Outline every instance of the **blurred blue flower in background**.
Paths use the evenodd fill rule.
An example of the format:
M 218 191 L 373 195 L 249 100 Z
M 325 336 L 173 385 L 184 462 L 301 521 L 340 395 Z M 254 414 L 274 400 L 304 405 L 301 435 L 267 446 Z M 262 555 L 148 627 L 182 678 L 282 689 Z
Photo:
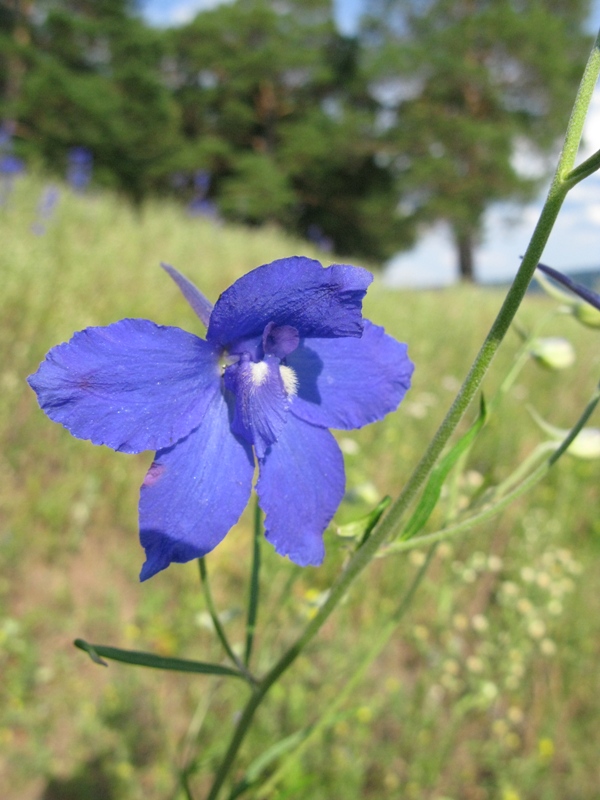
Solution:
M 409 387 L 413 368 L 404 345 L 361 316 L 362 300 L 373 277 L 363 268 L 336 264 L 324 269 L 319 262 L 305 257 L 289 257 L 264 265 L 241 277 L 219 297 L 214 308 L 192 283 L 169 265 L 163 265 L 207 328 L 206 339 L 143 319 L 125 319 L 105 327 L 91 327 L 75 334 L 69 342 L 53 348 L 29 381 L 45 413 L 75 435 L 129 454 L 151 449 L 158 451 L 142 485 L 139 504 L 140 536 L 147 558 L 140 575 L 143 581 L 174 562 L 185 562 L 210 552 L 238 520 L 251 494 L 256 457 L 260 471 L 256 487 L 260 506 L 266 514 L 265 534 L 278 553 L 303 566 L 320 564 L 324 557 L 323 533 L 344 496 L 345 480 L 342 453 L 328 428 L 354 429 L 378 420 L 397 408 Z
M 332 239 L 323 232 L 319 225 L 315 224 L 309 224 L 307 231 L 307 236 L 308 240 L 315 244 L 322 252 L 332 252 L 334 248 L 334 243 Z
M 88 187 L 91 180 L 93 168 L 93 156 L 90 150 L 84 147 L 74 147 L 69 150 L 66 177 L 68 183 L 75 192 L 81 193 L 85 192 Z
M 14 186 L 14 181 L 16 177 L 25 172 L 25 164 L 23 160 L 13 154 L 13 132 L 14 124 L 5 122 L 0 125 L 0 206 L 6 204 Z
M 194 175 L 193 179 L 194 193 L 192 198 L 187 207 L 188 213 L 192 216 L 202 216 L 216 221 L 219 217 L 217 206 L 212 200 L 208 199 L 208 193 L 210 188 L 211 178 L 210 172 L 203 170 L 197 170 Z
M 44 190 L 38 203 L 36 219 L 31 227 L 32 232 L 36 235 L 40 236 L 45 234 L 48 221 L 52 216 L 60 198 L 60 190 L 56 185 L 50 184 Z
M 22 159 L 12 154 L 8 153 L 0 157 L 0 173 L 4 176 L 15 176 L 24 172 L 25 170 L 25 165 Z

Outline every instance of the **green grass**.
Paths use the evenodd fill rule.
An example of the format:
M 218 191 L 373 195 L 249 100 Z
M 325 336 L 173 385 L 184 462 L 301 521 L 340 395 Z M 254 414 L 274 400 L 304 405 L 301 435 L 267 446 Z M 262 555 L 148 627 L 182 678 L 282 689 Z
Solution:
M 158 263 L 164 259 L 185 273 L 212 299 L 247 269 L 291 253 L 319 254 L 275 230 L 248 231 L 189 218 L 175 205 L 152 203 L 137 213 L 112 195 L 77 197 L 65 191 L 44 237 L 30 233 L 42 182 L 29 178 L 18 181 L 9 206 L 0 209 L 0 348 L 0 560 L 0 782 L 5 800 L 47 799 L 162 800 L 176 797 L 176 768 L 195 752 L 200 760 L 191 784 L 200 800 L 246 694 L 239 682 L 185 675 L 171 675 L 114 664 L 104 670 L 71 645 L 73 638 L 217 662 L 223 656 L 207 621 L 195 564 L 176 565 L 141 586 L 137 578 L 143 555 L 137 540 L 137 492 L 151 455 L 126 456 L 76 440 L 41 414 L 25 380 L 49 348 L 81 328 L 136 315 L 201 333 L 198 322 Z M 579 462 L 567 456 L 532 494 L 465 539 L 441 546 L 407 618 L 356 694 L 288 771 L 277 797 L 312 800 L 368 798 L 424 798 L 428 800 L 591 800 L 598 796 L 597 730 L 600 723 L 600 646 L 598 461 Z M 346 454 L 349 493 L 338 519 L 354 519 L 385 493 L 397 494 L 447 409 L 503 298 L 498 290 L 462 286 L 438 292 L 391 292 L 376 281 L 365 302 L 366 315 L 406 342 L 417 367 L 412 391 L 399 411 L 379 424 L 339 437 Z M 241 753 L 241 768 L 275 742 L 314 721 L 335 697 L 368 646 L 370 634 L 393 609 L 424 555 L 417 551 L 373 563 L 318 637 L 269 696 Z M 578 417 L 599 376 L 598 334 L 561 315 L 544 332 L 568 336 L 577 348 L 578 363 L 562 373 L 547 372 L 531 361 L 477 442 L 457 490 L 464 505 L 483 486 L 503 480 L 544 437 L 525 408 L 529 402 L 551 423 L 566 428 Z M 255 669 L 264 670 L 301 628 L 344 561 L 347 545 L 328 531 L 325 566 L 301 571 L 265 547 Z M 214 591 L 232 641 L 242 643 L 251 540 L 249 511 L 208 561 Z M 484 387 L 491 397 L 511 363 L 520 341 L 510 334 Z M 544 296 L 530 296 L 519 315 L 521 326 L 532 326 L 555 306 Z M 445 499 L 428 527 L 433 530 L 444 514 Z

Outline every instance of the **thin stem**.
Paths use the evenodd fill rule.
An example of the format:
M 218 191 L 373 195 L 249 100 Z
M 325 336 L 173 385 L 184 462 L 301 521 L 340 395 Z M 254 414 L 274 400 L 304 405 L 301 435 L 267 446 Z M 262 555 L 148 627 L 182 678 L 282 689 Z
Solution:
M 356 670 L 332 703 L 313 726 L 295 750 L 258 790 L 255 795 L 257 800 L 273 796 L 272 792 L 288 769 L 298 758 L 318 733 L 332 724 L 337 713 L 364 678 L 369 668 L 385 647 L 402 619 L 410 607 L 412 600 L 430 565 L 437 546 L 435 543 L 430 549 L 424 562 L 419 569 L 399 604 L 384 626 L 380 630 Z
M 569 188 L 572 188 L 584 179 L 596 172 L 600 167 L 600 149 L 574 169 L 565 177 L 565 182 L 569 183 Z
M 189 777 L 197 767 L 198 757 L 192 752 L 197 749 L 198 740 L 205 720 L 218 688 L 222 682 L 213 682 L 208 692 L 203 693 L 191 720 L 181 745 L 181 766 L 179 770 L 179 788 L 183 789 L 186 795 L 186 800 L 194 800 L 189 781 Z M 179 796 L 179 791 L 174 799 Z
M 554 443 L 544 443 L 537 448 L 528 459 L 528 463 L 538 457 L 542 451 L 552 448 L 552 455 L 538 467 L 515 488 L 496 502 L 485 507 L 479 512 L 462 521 L 432 533 L 423 535 L 407 541 L 396 541 L 386 549 L 386 553 L 397 553 L 439 542 L 469 531 L 491 518 L 508 506 L 542 480 L 548 473 L 552 467 L 565 452 L 584 426 L 600 401 L 600 387 L 596 389 L 582 415 L 559 446 Z M 514 475 L 501 486 L 514 483 Z
M 199 558 L 198 560 L 201 583 L 207 608 L 216 633 L 224 649 L 231 660 L 240 671 L 246 680 L 252 684 L 256 684 L 256 679 L 250 674 L 246 666 L 234 652 L 229 642 L 226 634 L 218 615 L 211 592 L 205 558 Z
M 261 562 L 261 540 L 262 532 L 261 511 L 258 502 L 258 498 L 255 499 L 254 520 L 253 552 L 248 604 L 248 611 L 246 629 L 246 638 L 244 662 L 248 667 L 252 651 L 258 609 L 259 593 L 259 581 Z
M 571 116 L 557 169 L 544 207 L 514 281 L 460 391 L 441 425 L 399 497 L 375 528 L 369 539 L 358 549 L 348 563 L 346 568 L 333 585 L 327 599 L 294 644 L 286 651 L 258 685 L 246 705 L 217 774 L 207 800 L 216 800 L 263 697 L 318 632 L 347 591 L 352 583 L 373 559 L 380 545 L 398 531 L 405 512 L 427 480 L 438 459 L 478 390 L 489 367 L 522 301 L 568 190 L 563 180 L 573 167 L 593 89 L 600 71 L 599 39 L 597 37 L 587 63 Z M 412 541 L 424 541 L 423 537 Z
M 600 73 L 600 30 L 595 40 L 582 77 L 566 132 L 564 145 L 560 156 L 555 180 L 568 179 L 568 174 L 573 170 L 593 92 Z
M 491 417 L 493 412 L 512 387 L 524 367 L 532 358 L 531 346 L 537 337 L 540 330 L 544 327 L 548 320 L 556 316 L 557 312 L 553 309 L 543 316 L 530 333 L 526 333 L 518 329 L 515 322 L 514 325 L 522 339 L 522 343 L 514 358 L 513 364 L 502 382 L 495 395 L 488 404 L 488 417 Z

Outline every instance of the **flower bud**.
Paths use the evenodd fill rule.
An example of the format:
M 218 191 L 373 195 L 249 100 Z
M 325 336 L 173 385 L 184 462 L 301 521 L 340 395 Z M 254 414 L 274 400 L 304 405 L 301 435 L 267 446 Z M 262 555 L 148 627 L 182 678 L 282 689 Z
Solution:
M 583 459 L 590 460 L 595 459 L 600 457 L 600 429 L 594 428 L 584 428 L 575 438 L 567 451 L 571 455 Z
M 574 457 L 587 460 L 592 460 L 600 457 L 600 429 L 587 427 L 579 432 L 569 446 L 566 452 Z M 560 442 L 564 440 L 569 433 L 569 429 L 562 429 L 552 425 L 545 421 L 531 406 L 528 410 L 535 421 L 543 431 L 545 431 L 556 443 L 557 448 Z
M 530 354 L 541 365 L 551 370 L 562 370 L 572 365 L 575 361 L 576 356 L 573 346 L 567 339 L 560 337 L 541 337 L 533 340 L 531 344 Z M 600 322 L 600 313 L 591 308 L 599 317 Z
M 596 308 L 586 303 L 577 302 L 572 308 L 571 312 L 576 319 L 583 324 L 589 327 L 596 328 L 600 328 L 600 311 Z
M 582 284 L 576 282 L 564 274 L 545 265 L 538 264 L 539 270 L 570 290 L 584 300 L 585 302 L 573 298 L 554 286 L 538 272 L 536 278 L 544 290 L 551 296 L 565 304 L 562 308 L 570 313 L 579 321 L 586 326 L 596 328 L 600 327 L 600 295 Z

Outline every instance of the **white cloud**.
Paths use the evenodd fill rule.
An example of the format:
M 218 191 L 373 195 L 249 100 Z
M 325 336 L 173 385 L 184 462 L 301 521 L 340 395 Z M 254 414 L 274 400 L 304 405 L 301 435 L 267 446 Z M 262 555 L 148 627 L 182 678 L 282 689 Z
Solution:
M 600 226 L 600 202 L 598 203 L 592 204 L 586 209 L 585 214 L 588 221 L 595 225 Z

